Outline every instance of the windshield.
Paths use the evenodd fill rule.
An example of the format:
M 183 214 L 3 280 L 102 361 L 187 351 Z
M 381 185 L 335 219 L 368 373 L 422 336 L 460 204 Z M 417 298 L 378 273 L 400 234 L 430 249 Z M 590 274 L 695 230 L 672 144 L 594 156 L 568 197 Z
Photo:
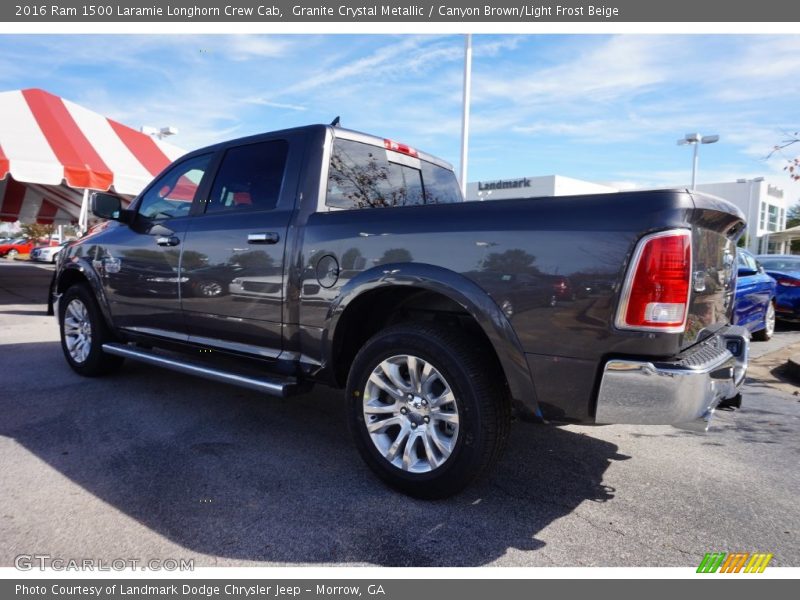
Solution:
M 785 257 L 768 257 L 758 258 L 764 268 L 768 270 L 779 271 L 800 271 L 800 257 Z

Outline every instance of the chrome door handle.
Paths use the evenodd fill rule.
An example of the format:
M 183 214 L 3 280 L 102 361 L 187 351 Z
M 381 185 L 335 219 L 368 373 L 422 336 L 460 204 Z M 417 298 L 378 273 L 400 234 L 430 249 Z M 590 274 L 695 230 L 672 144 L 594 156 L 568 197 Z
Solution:
M 170 247 L 178 245 L 180 243 L 180 239 L 175 236 L 163 236 L 156 239 L 156 244 L 160 246 L 165 246 Z
M 274 232 L 266 232 L 264 233 L 254 233 L 248 234 L 248 244 L 275 244 L 279 242 L 280 238 L 279 234 Z

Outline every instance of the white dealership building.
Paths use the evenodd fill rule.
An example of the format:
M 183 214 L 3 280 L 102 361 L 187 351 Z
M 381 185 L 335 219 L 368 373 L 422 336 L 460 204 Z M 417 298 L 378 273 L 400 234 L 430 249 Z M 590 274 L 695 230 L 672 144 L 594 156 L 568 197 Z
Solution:
M 750 229 L 747 239 L 747 246 L 754 253 L 781 253 L 788 252 L 790 236 L 779 233 L 786 229 L 786 212 L 798 199 L 789 197 L 779 185 L 759 177 L 752 179 L 741 179 L 736 181 L 704 184 L 696 186 L 699 191 L 721 197 L 738 206 L 746 216 Z M 548 175 L 472 182 L 467 184 L 467 200 L 500 200 L 505 199 L 607 193 L 625 191 L 608 184 L 602 184 L 556 175 Z

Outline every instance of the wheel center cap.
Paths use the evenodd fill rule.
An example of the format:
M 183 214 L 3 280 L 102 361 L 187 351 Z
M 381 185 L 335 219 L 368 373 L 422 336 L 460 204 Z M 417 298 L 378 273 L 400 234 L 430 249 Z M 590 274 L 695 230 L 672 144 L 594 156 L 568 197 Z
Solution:
M 420 416 L 429 414 L 429 406 L 427 401 L 419 396 L 413 395 L 409 395 L 407 402 L 408 407 L 410 412 L 420 415 Z

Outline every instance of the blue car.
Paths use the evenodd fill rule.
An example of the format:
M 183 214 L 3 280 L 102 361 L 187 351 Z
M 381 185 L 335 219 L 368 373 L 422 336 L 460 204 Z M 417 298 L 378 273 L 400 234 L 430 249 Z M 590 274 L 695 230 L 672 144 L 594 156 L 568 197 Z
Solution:
M 777 317 L 782 320 L 800 322 L 800 256 L 790 255 L 762 255 L 757 258 L 763 264 L 765 271 L 777 281 L 776 306 Z
M 767 341 L 772 337 L 775 328 L 776 310 L 776 282 L 765 270 L 751 253 L 740 248 L 737 252 L 738 272 L 733 317 L 733 324 L 746 327 L 751 333 L 754 340 Z

